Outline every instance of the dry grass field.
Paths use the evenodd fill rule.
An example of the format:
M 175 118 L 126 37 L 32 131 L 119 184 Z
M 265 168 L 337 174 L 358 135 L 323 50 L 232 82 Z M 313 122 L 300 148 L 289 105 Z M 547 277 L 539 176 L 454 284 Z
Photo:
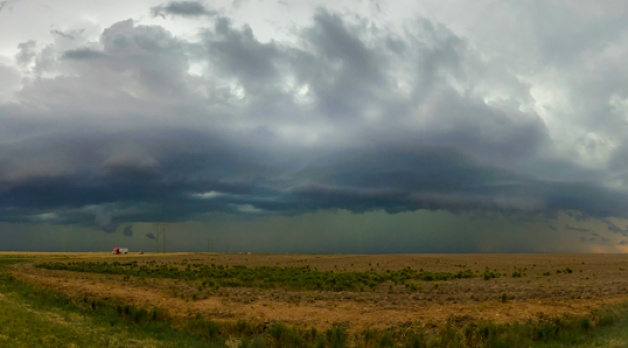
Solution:
M 199 315 L 218 321 L 243 319 L 264 322 L 280 322 L 298 326 L 325 329 L 338 324 L 351 331 L 400 325 L 430 326 L 449 320 L 489 320 L 502 323 L 561 316 L 567 314 L 586 314 L 599 307 L 628 301 L 628 255 L 622 255 L 413 255 L 286 255 L 218 254 L 118 255 L 82 253 L 78 254 L 37 254 L 38 262 L 15 265 L 12 270 L 13 275 L 30 283 L 50 287 L 74 297 L 118 298 L 138 306 L 163 308 L 175 316 Z M 456 272 L 466 268 L 478 275 L 472 278 L 437 281 L 415 281 L 411 289 L 401 284 L 383 283 L 375 288 L 361 291 L 320 291 L 253 288 L 245 287 L 203 287 L 200 280 L 124 276 L 120 275 L 43 269 L 33 265 L 46 260 L 62 261 L 137 262 L 141 265 L 153 261 L 182 269 L 190 264 L 289 267 L 309 267 L 322 271 L 346 272 L 351 271 L 367 271 L 384 272 L 408 267 L 436 272 Z M 488 270 L 496 274 L 495 278 L 486 279 L 481 275 Z

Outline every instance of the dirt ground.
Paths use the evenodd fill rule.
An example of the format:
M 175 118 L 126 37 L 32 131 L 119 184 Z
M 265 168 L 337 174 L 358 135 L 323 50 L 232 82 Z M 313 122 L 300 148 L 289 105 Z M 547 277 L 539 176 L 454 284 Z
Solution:
M 33 267 L 29 262 L 12 267 L 14 275 L 31 283 L 56 289 L 77 298 L 86 297 L 108 299 L 115 298 L 138 306 L 162 308 L 179 317 L 198 316 L 219 321 L 245 320 L 274 323 L 279 322 L 304 327 L 328 328 L 333 325 L 340 325 L 351 331 L 403 325 L 429 327 L 447 321 L 491 320 L 500 323 L 533 320 L 570 314 L 586 314 L 599 307 L 628 301 L 628 255 L 616 254 L 519 254 L 367 255 L 296 255 L 179 253 L 163 255 L 49 254 L 37 256 L 41 260 L 61 260 L 136 261 L 140 263 L 155 260 L 182 267 L 187 263 L 260 266 L 308 266 L 322 270 L 392 270 L 409 267 L 431 271 L 456 272 L 465 269 L 481 272 L 488 270 L 501 274 L 498 278 L 485 280 L 481 277 L 444 281 L 420 282 L 416 291 L 408 291 L 404 287 L 382 286 L 372 291 L 354 292 L 291 291 L 279 289 L 221 288 L 201 291 L 195 283 L 169 279 L 125 278 L 121 276 L 47 270 Z M 514 271 L 523 272 L 523 277 L 512 277 Z

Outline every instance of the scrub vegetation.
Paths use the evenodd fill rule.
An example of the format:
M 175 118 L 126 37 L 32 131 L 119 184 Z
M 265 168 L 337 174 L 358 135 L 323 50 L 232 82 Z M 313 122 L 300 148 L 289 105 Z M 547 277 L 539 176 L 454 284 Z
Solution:
M 547 279 L 583 286 L 577 281 L 605 275 L 591 272 L 599 268 L 582 266 L 582 272 L 560 260 L 552 259 L 538 266 L 525 259 L 520 266 L 485 262 L 481 256 L 462 263 L 455 256 L 423 259 L 367 257 L 363 258 L 259 255 L 188 255 L 135 257 L 56 255 L 0 258 L 0 345 L 20 347 L 40 346 L 97 347 L 459 347 L 622 347 L 628 343 L 628 299 L 620 296 L 622 285 L 610 297 L 600 293 L 589 299 L 573 299 L 569 305 L 574 311 L 558 311 L 562 298 L 569 297 Z M 542 285 L 553 298 L 543 300 L 553 310 L 530 314 L 542 308 L 532 306 L 540 299 L 534 294 L 525 297 L 514 290 L 513 284 L 525 289 Z M 627 259 L 602 260 L 599 269 L 612 269 Z M 479 294 L 491 288 L 500 293 Z M 532 309 L 522 314 L 517 311 L 528 307 Z M 500 314 L 488 318 L 482 313 Z
M 400 284 L 411 288 L 413 281 L 442 281 L 472 278 L 476 275 L 470 270 L 466 270 L 455 272 L 434 272 L 406 267 L 400 270 L 380 272 L 371 270 L 363 272 L 353 271 L 320 271 L 309 266 L 297 267 L 285 267 L 271 266 L 249 267 L 241 265 L 227 266 L 213 264 L 207 265 L 200 263 L 189 263 L 183 268 L 163 263 L 151 261 L 141 265 L 138 261 L 122 262 L 49 262 L 37 264 L 36 267 L 52 270 L 61 270 L 110 274 L 140 277 L 165 278 L 187 280 L 202 280 L 202 286 L 217 287 L 248 287 L 268 289 L 275 288 L 294 290 L 341 291 L 364 291 L 375 288 L 388 282 L 396 285 Z

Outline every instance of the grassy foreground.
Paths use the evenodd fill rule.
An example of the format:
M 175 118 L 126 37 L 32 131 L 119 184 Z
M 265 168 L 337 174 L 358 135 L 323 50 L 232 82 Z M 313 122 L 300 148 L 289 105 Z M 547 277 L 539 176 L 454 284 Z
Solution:
M 398 327 L 377 331 L 368 330 L 350 335 L 343 328 L 335 327 L 325 332 L 313 330 L 291 328 L 278 323 L 270 325 L 242 321 L 221 324 L 197 318 L 176 322 L 158 309 L 136 308 L 119 302 L 85 297 L 82 301 L 73 301 L 59 293 L 25 284 L 3 271 L 4 267 L 16 262 L 29 262 L 33 259 L 0 258 L 0 347 L 261 347 L 548 347 L 628 347 L 628 305 L 598 311 L 586 317 L 569 317 L 510 325 L 498 325 L 488 322 L 458 323 L 454 321 L 446 323 L 428 332 L 420 328 Z
M 208 342 L 200 338 L 173 329 L 163 323 L 155 322 L 137 323 L 103 311 L 86 311 L 60 295 L 22 283 L 0 268 L 0 347 L 209 347 Z M 16 260 L 5 260 L 0 265 L 4 266 Z

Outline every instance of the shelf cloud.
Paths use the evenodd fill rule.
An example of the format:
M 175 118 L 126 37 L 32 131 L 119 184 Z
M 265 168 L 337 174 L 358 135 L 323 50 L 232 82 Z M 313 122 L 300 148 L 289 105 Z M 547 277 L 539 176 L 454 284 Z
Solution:
M 628 218 L 628 69 L 623 61 L 628 53 L 626 9 L 612 2 L 528 3 L 499 2 L 490 8 L 486 2 L 462 2 L 460 11 L 445 10 L 438 2 L 402 18 L 392 4 L 351 10 L 321 6 L 300 12 L 306 20 L 293 22 L 287 12 L 274 14 L 282 24 L 271 28 L 246 21 L 247 2 L 240 2 L 236 8 L 192 1 L 145 4 L 144 20 L 119 13 L 120 18 L 90 37 L 90 30 L 65 28 L 48 31 L 49 37 L 22 41 L 12 55 L 0 60 L 0 101 L 0 221 L 16 223 L 39 222 L 43 214 L 54 217 L 54 223 L 96 226 L 108 232 L 125 223 L 124 235 L 133 236 L 132 222 L 201 221 L 214 212 L 249 219 L 256 216 L 290 216 L 321 211 L 345 210 L 356 213 L 384 211 L 390 214 L 421 210 L 555 217 L 559 211 L 577 211 L 589 219 Z M 7 1 L 0 3 L 0 16 L 17 16 L 21 4 Z M 625 235 L 624 229 L 610 224 L 614 232 Z M 584 227 L 566 226 L 568 230 L 583 231 Z M 193 23 L 186 36 L 180 32 Z M 465 7 L 472 14 L 462 19 Z M 506 21 L 516 14 L 519 21 Z

